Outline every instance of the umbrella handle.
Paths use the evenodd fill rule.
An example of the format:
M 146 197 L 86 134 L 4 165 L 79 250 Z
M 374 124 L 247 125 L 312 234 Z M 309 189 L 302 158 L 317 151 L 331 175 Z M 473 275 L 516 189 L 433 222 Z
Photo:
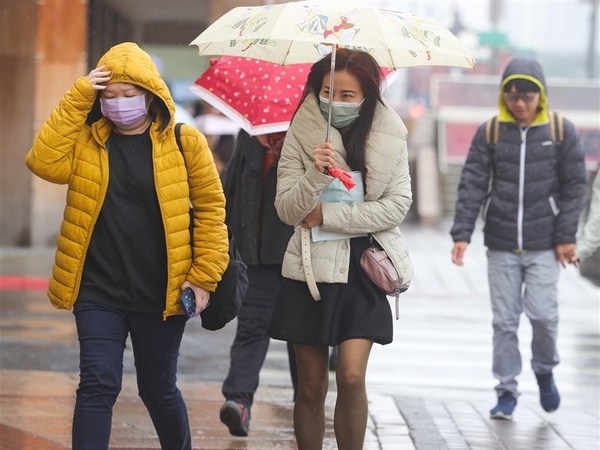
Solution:
M 326 142 L 330 142 L 331 128 L 332 109 L 333 105 L 334 87 L 334 76 L 336 60 L 336 51 L 337 45 L 332 43 L 330 74 L 329 102 L 328 109 L 328 116 L 326 138 Z

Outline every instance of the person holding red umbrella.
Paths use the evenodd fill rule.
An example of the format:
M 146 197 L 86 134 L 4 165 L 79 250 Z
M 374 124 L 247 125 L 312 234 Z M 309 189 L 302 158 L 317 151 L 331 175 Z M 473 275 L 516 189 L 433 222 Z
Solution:
M 222 386 L 222 394 L 226 400 L 220 410 L 220 419 L 234 436 L 247 436 L 249 432 L 252 405 L 259 382 L 259 375 L 269 347 L 270 340 L 267 329 L 281 280 L 281 266 L 287 244 L 294 228 L 280 221 L 274 207 L 276 187 L 277 166 L 285 134 L 281 132 L 251 136 L 243 130 L 238 134 L 233 155 L 222 177 L 224 191 L 226 199 L 226 222 L 235 236 L 239 252 L 247 266 L 249 286 L 237 319 L 237 330 L 230 352 L 230 368 Z M 296 371 L 293 348 L 289 345 L 290 368 L 292 380 L 295 388 Z
M 294 228 L 285 224 L 278 218 L 274 206 L 278 160 L 285 133 L 281 132 L 251 136 L 242 129 L 237 136 L 233 156 L 222 177 L 227 203 L 227 223 L 235 235 L 242 258 L 248 267 L 249 287 L 237 320 L 237 330 L 230 352 L 230 365 L 227 376 L 222 385 L 222 393 L 225 399 L 219 413 L 220 419 L 234 436 L 245 436 L 249 434 L 252 403 L 259 384 L 259 375 L 269 347 L 270 340 L 267 329 L 281 281 L 281 266 L 287 244 Z M 289 342 L 287 346 L 294 401 L 297 394 L 297 371 L 293 345 Z M 336 346 L 331 351 L 330 370 L 335 370 L 337 351 Z
M 331 54 L 312 65 L 303 97 L 286 136 L 279 162 L 275 203 L 278 215 L 287 225 L 295 225 L 295 231 L 287 247 L 282 269 L 283 278 L 269 327 L 269 336 L 294 343 L 298 372 L 298 394 L 294 409 L 294 429 L 299 450 L 322 448 L 325 430 L 325 400 L 327 395 L 329 346 L 339 345 L 336 373 L 337 391 L 334 426 L 338 448 L 345 450 L 363 449 L 368 409 L 365 381 L 368 359 L 373 343 L 386 344 L 392 342 L 393 328 L 392 310 L 386 297 L 364 273 L 359 264 L 360 255 L 370 247 L 370 234 L 388 254 L 404 283 L 408 284 L 413 273 L 407 248 L 399 229 L 412 202 L 406 143 L 407 130 L 399 116 L 382 98 L 380 88 L 382 80 L 381 69 L 373 57 L 365 52 L 339 48 L 334 67 L 334 84 L 330 84 Z M 359 174 L 357 188 L 364 188 L 364 201 L 343 202 L 323 202 L 322 196 L 338 178 L 331 175 L 334 168 Z M 310 230 L 314 226 L 336 235 L 332 240 L 314 241 Z M 326 141 L 329 118 L 331 122 L 330 139 Z M 333 101 L 330 106 L 330 87 Z

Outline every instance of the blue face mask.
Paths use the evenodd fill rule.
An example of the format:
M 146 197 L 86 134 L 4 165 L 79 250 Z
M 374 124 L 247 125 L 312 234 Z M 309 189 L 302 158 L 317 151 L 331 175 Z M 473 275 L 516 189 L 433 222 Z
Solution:
M 336 101 L 332 102 L 332 110 L 331 125 L 339 129 L 353 124 L 358 120 L 360 107 L 364 101 L 364 99 L 360 102 L 338 102 Z M 320 105 L 320 109 L 325 119 L 328 120 L 329 106 L 329 99 L 319 95 Z

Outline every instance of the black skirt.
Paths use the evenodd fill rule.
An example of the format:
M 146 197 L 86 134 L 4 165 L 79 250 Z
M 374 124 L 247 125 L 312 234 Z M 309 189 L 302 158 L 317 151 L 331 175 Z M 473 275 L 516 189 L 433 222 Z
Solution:
M 361 254 L 369 245 L 369 240 L 365 237 L 350 239 L 351 249 L 348 283 L 317 283 L 321 296 L 321 301 L 315 301 L 312 297 L 306 282 L 283 278 L 281 286 L 271 319 L 268 334 L 274 339 L 307 344 L 324 344 L 334 346 L 345 340 L 357 338 L 366 339 L 383 345 L 391 342 L 393 335 L 393 322 L 392 313 L 388 299 L 365 275 L 359 263 Z

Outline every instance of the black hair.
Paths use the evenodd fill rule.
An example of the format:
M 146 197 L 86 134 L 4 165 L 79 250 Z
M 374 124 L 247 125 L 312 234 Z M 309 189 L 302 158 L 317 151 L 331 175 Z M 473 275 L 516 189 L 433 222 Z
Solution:
M 364 100 L 358 121 L 352 126 L 342 132 L 343 141 L 348 155 L 347 162 L 352 169 L 360 171 L 366 181 L 365 146 L 372 124 L 377 101 L 383 103 L 380 89 L 383 77 L 381 68 L 371 55 L 363 51 L 340 48 L 336 52 L 336 60 L 335 71 L 346 70 L 356 78 L 360 84 L 364 94 Z M 318 99 L 325 74 L 330 73 L 331 53 L 313 65 L 308 76 L 301 104 L 309 93 L 313 93 Z
M 507 82 L 502 91 L 506 93 L 511 92 L 513 85 L 518 93 L 535 93 L 540 92 L 540 87 L 532 81 L 526 79 L 522 79 L 518 78 L 519 79 L 514 79 Z

